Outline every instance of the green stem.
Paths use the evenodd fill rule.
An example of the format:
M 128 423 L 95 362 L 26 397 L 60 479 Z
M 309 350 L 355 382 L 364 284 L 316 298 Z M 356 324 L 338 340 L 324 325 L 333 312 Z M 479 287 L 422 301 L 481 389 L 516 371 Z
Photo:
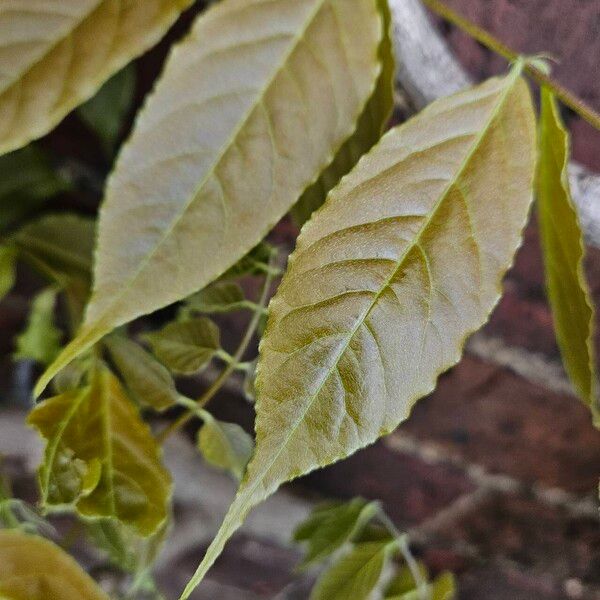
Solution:
M 487 31 L 466 19 L 439 0 L 423 0 L 424 4 L 445 20 L 463 31 L 468 35 L 495 53 L 501 56 L 510 62 L 514 62 L 520 55 L 496 38 Z M 525 67 L 526 72 L 539 85 L 551 89 L 560 101 L 578 114 L 595 128 L 600 130 L 600 115 L 586 103 L 534 65 L 528 62 Z

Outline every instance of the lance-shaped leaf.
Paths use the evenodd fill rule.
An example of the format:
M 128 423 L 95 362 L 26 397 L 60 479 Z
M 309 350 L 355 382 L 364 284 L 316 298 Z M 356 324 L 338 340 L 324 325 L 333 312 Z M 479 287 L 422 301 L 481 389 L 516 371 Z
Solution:
M 357 545 L 330 568 L 321 575 L 312 592 L 309 599 L 313 600 L 367 600 L 380 581 L 387 562 L 397 549 L 397 540 L 382 542 L 372 542 Z
M 380 138 L 392 114 L 394 104 L 393 93 L 393 82 L 395 75 L 395 64 L 391 36 L 391 17 L 388 0 L 376 0 L 381 13 L 384 25 L 384 34 L 380 43 L 378 54 L 381 68 L 376 87 L 357 123 L 356 129 L 352 135 L 343 145 L 336 155 L 334 160 L 321 175 L 317 181 L 307 189 L 292 210 L 292 215 L 297 225 L 301 226 L 308 220 L 313 212 L 322 205 L 329 191 L 334 188 L 342 177 L 351 171 L 362 155 L 369 151 Z
M 48 540 L 14 530 L 0 531 L 0 598 L 7 600 L 48 600 L 52 599 L 69 600 L 109 600 L 109 598 L 86 572 L 63 550 Z
M 161 79 L 138 119 L 135 131 L 123 150 L 109 183 L 100 219 L 94 290 L 82 331 L 39 384 L 38 391 L 46 385 L 54 372 L 115 327 L 181 299 L 208 285 L 257 244 L 332 160 L 338 148 L 353 132 L 358 118 L 373 91 L 380 68 L 376 53 L 382 33 L 381 18 L 374 0 L 223 0 L 200 16 L 187 39 L 174 49 Z
M 579 397 L 591 408 L 595 423 L 600 427 L 600 400 L 597 394 L 597 379 L 592 335 L 594 319 L 593 305 L 584 273 L 584 242 L 576 210 L 571 197 L 567 169 L 569 158 L 569 136 L 561 120 L 557 104 L 552 92 L 544 87 L 542 91 L 539 135 L 540 153 L 538 172 L 538 214 L 545 267 L 548 296 L 552 309 L 557 338 L 566 371 Z
M 106 339 L 104 343 L 128 390 L 137 401 L 143 406 L 149 407 L 162 412 L 176 403 L 178 395 L 172 376 L 166 368 L 138 344 L 121 335 L 112 335 Z
M 185 374 L 192 374 L 204 369 L 219 352 L 220 348 L 220 333 L 216 324 L 208 318 L 203 317 L 195 319 L 170 323 L 161 330 L 144 336 L 149 343 L 155 356 L 173 372 Z
M 40 469 L 40 483 L 44 505 L 49 508 L 73 505 L 82 516 L 95 518 L 115 518 L 146 536 L 156 531 L 167 518 L 171 486 L 170 476 L 160 462 L 160 451 L 148 428 L 140 418 L 135 408 L 126 396 L 117 378 L 106 367 L 100 366 L 94 373 L 89 386 L 45 400 L 35 407 L 28 417 L 29 424 L 35 427 L 47 441 L 43 463 Z
M 0 13 L 0 153 L 5 153 L 25 145 L 31 140 L 42 136 L 59 123 L 68 112 L 92 96 L 110 76 L 159 40 L 191 0 L 147 0 L 140 2 L 125 0 L 12 0 Z
M 439 374 L 458 362 L 466 337 L 484 323 L 501 294 L 501 282 L 519 244 L 532 198 L 535 156 L 535 126 L 531 98 L 518 63 L 509 75 L 434 103 L 419 115 L 387 135 L 330 194 L 326 203 L 303 229 L 278 292 L 270 304 L 268 325 L 261 342 L 257 381 L 256 448 L 245 478 L 220 530 L 183 597 L 189 595 L 248 512 L 284 482 L 345 457 L 393 430 L 408 414 L 416 401 L 433 390 Z

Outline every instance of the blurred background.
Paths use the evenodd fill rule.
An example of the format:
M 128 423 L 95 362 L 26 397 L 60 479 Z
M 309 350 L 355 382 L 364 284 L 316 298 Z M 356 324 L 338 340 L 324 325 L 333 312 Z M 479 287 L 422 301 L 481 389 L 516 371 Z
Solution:
M 470 341 L 463 360 L 440 379 L 436 392 L 418 404 L 409 420 L 394 434 L 337 465 L 315 473 L 288 486 L 257 511 L 227 549 L 193 599 L 307 598 L 311 576 L 300 577 L 293 571 L 301 553 L 288 542 L 293 528 L 321 499 L 361 497 L 380 500 L 398 528 L 410 532 L 415 554 L 435 573 L 449 568 L 457 575 L 461 600 L 600 599 L 600 532 L 597 503 L 600 468 L 600 435 L 592 426 L 588 411 L 571 394 L 562 370 L 543 286 L 543 272 L 534 215 L 514 267 L 505 280 L 505 293 L 487 326 Z M 557 58 L 554 77 L 600 112 L 600 0 L 446 0 L 446 4 L 487 29 L 515 50 L 529 54 L 548 52 Z M 12 484 L 15 495 L 35 503 L 36 436 L 24 429 L 23 420 L 33 381 L 40 371 L 33 361 L 13 361 L 14 337 L 24 329 L 32 295 L 44 284 L 28 270 L 20 269 L 17 286 L 0 304 L 0 471 Z M 160 563 L 158 579 L 167 598 L 174 598 L 193 571 L 230 500 L 235 485 L 228 478 L 205 467 L 184 435 L 172 439 L 166 449 L 166 460 L 176 474 L 176 529 Z M 51 134 L 37 144 L 57 172 L 77 184 L 46 202 L 22 201 L 18 222 L 31 213 L 69 211 L 93 215 L 113 156 L 79 112 L 70 116 Z M 184 33 L 200 4 L 183 16 L 165 41 L 135 63 L 134 97 L 118 137 L 125 137 L 136 110 L 158 74 L 170 43 Z M 435 24 L 466 71 L 477 81 L 505 70 L 506 63 L 452 27 L 434 18 Z M 600 133 L 566 109 L 564 115 L 571 132 L 574 159 L 600 175 Z M 242 397 L 240 382 L 234 382 L 210 404 L 216 416 L 252 427 L 252 409 Z M 595 300 L 600 306 L 600 249 L 589 245 L 587 269 Z M 290 251 L 297 231 L 287 219 L 271 234 L 271 241 Z M 110 577 L 110 570 L 90 555 L 81 541 L 74 542 L 77 553 L 95 575 Z M 236 341 L 244 321 L 231 316 L 222 322 L 226 343 Z M 190 395 L 196 394 L 206 382 L 192 379 L 182 383 Z M 17 198 L 1 197 L 0 214 Z M 147 322 L 160 322 L 161 314 L 149 318 Z

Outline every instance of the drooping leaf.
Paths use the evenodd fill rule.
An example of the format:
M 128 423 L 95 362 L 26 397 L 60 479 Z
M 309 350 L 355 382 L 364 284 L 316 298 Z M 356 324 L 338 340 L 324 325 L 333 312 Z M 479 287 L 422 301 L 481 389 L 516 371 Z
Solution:
M 358 118 L 373 91 L 380 69 L 376 54 L 382 33 L 381 17 L 373 0 L 223 0 L 200 16 L 186 40 L 175 48 L 155 91 L 140 114 L 131 140 L 125 145 L 110 181 L 100 219 L 94 290 L 81 332 L 38 384 L 38 393 L 60 368 L 113 329 L 137 317 L 184 298 L 214 280 L 257 244 L 332 160 L 334 152 L 353 132 Z
M 104 341 L 112 359 L 121 375 L 126 386 L 134 398 L 143 406 L 150 407 L 159 411 L 165 410 L 176 403 L 178 396 L 174 381 L 168 370 L 138 344 L 121 335 L 112 335 Z
M 132 2 L 128 0 L 65 0 L 50 2 L 26 0 L 12 0 L 0 16 L 0 43 L 2 47 L 0 58 L 0 153 L 5 153 L 25 145 L 33 139 L 41 137 L 58 124 L 67 113 L 93 95 L 111 75 L 118 71 L 133 58 L 145 51 L 159 40 L 191 0 L 146 0 L 142 2 Z
M 66 179 L 52 167 L 45 153 L 34 145 L 22 149 L 0 157 L 0 232 L 4 232 L 23 221 L 47 200 L 70 187 Z
M 576 210 L 571 197 L 567 168 L 569 160 L 569 135 L 562 122 L 556 101 L 552 92 L 543 86 L 542 91 L 539 139 L 540 155 L 538 166 L 538 213 L 545 267 L 548 296 L 552 309 L 557 338 L 566 371 L 579 397 L 591 408 L 596 423 L 600 428 L 600 399 L 598 392 L 593 342 L 594 310 L 583 267 L 584 253 L 584 241 Z
M 82 119 L 98 136 L 108 157 L 113 156 L 119 136 L 122 132 L 125 120 L 131 110 L 135 92 L 136 78 L 135 68 L 130 64 L 108 80 L 100 89 L 94 97 L 89 100 L 79 108 L 79 114 Z
M 33 360 L 45 365 L 53 361 L 60 351 L 62 332 L 54 325 L 54 314 L 57 292 L 55 288 L 47 288 L 38 294 L 33 300 L 29 317 L 25 330 L 16 338 L 16 350 L 14 356 L 15 360 Z
M 329 196 L 326 203 L 303 229 L 280 288 L 270 305 L 268 326 L 261 343 L 257 382 L 256 448 L 237 496 L 183 597 L 187 598 L 251 508 L 275 491 L 282 483 L 347 456 L 393 430 L 408 415 L 415 402 L 434 388 L 438 375 L 459 361 L 465 338 L 483 324 L 500 296 L 501 282 L 519 244 L 532 198 L 535 157 L 535 122 L 529 90 L 520 75 L 523 64 L 519 61 L 509 75 L 439 101 L 402 126 L 389 132 Z
M 11 290 L 14 285 L 16 276 L 16 263 L 17 253 L 15 249 L 9 246 L 0 246 L 0 301 Z
M 207 313 L 224 313 L 252 307 L 252 303 L 248 302 L 241 287 L 237 283 L 224 281 L 212 284 L 192 296 L 186 300 L 186 308 L 192 311 Z
M 229 471 L 239 480 L 241 479 L 254 447 L 254 442 L 251 436 L 247 433 L 237 424 L 219 421 L 206 411 L 201 412 L 204 423 L 198 433 L 197 444 L 200 451 L 207 462 L 216 467 Z
M 379 140 L 392 114 L 394 104 L 393 91 L 393 83 L 395 75 L 395 64 L 391 36 L 391 17 L 388 0 L 376 0 L 384 25 L 384 34 L 380 43 L 378 54 L 381 69 L 375 89 L 358 121 L 355 132 L 346 141 L 337 153 L 333 161 L 324 171 L 316 182 L 307 189 L 292 210 L 292 215 L 297 225 L 302 226 L 310 217 L 313 212 L 323 204 L 329 191 L 334 188 L 342 177 L 351 171 L 362 155 L 369 151 Z
M 375 542 L 356 545 L 346 555 L 341 558 L 329 569 L 323 573 L 317 582 L 310 596 L 311 600 L 367 600 L 380 581 L 387 562 L 397 548 L 397 542 L 393 540 L 386 542 Z
M 109 600 L 109 598 L 82 568 L 62 549 L 46 539 L 13 530 L 0 531 L 0 597 L 4 600 L 79 600 Z
M 294 540 L 299 541 L 307 541 L 308 549 L 301 566 L 307 566 L 317 561 L 323 560 L 353 538 L 376 513 L 378 509 L 377 503 L 370 503 L 358 497 L 349 502 L 326 507 L 314 511 L 310 518 L 301 525 L 294 533 Z
M 203 317 L 185 321 L 171 322 L 161 330 L 144 336 L 149 343 L 155 356 L 173 372 L 185 374 L 193 374 L 206 367 L 219 351 L 220 347 L 220 333 L 216 324 L 208 318 Z
M 152 535 L 167 519 L 171 485 L 170 476 L 160 462 L 160 451 L 150 432 L 125 394 L 117 378 L 105 366 L 99 366 L 94 373 L 90 384 L 84 388 L 45 400 L 35 407 L 28 417 L 28 423 L 37 429 L 47 442 L 43 462 L 40 468 L 40 483 L 44 506 L 49 509 L 73 505 L 81 516 L 93 518 L 115 518 L 144 536 Z

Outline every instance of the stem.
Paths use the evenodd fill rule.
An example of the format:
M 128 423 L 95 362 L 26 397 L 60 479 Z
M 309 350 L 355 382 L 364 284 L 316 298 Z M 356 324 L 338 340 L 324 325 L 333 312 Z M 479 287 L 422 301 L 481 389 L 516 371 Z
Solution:
M 203 408 L 218 392 L 230 376 L 236 369 L 248 348 L 257 329 L 265 307 L 268 300 L 272 282 L 276 272 L 267 271 L 264 284 L 259 301 L 256 309 L 241 341 L 231 360 L 213 383 L 203 395 L 195 401 L 196 408 Z M 157 437 L 158 442 L 162 444 L 168 437 L 190 421 L 193 418 L 195 413 L 190 410 L 182 415 L 162 431 Z
M 495 53 L 501 56 L 510 62 L 514 62 L 520 55 L 496 38 L 487 31 L 466 19 L 439 0 L 423 0 L 424 4 L 431 10 L 442 18 L 463 31 L 468 35 Z M 600 115 L 586 103 L 556 81 L 529 62 L 525 66 L 525 70 L 537 84 L 551 89 L 560 101 L 578 114 L 595 128 L 600 130 Z

